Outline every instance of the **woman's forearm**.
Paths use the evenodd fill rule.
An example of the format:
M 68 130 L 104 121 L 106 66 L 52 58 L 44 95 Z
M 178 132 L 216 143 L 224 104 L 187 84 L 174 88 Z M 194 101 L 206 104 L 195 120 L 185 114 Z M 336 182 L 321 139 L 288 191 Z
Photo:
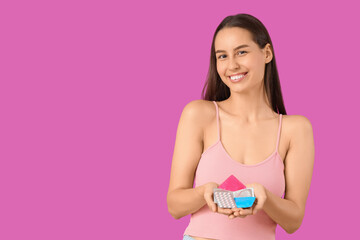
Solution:
M 171 215 L 176 219 L 178 219 L 182 217 L 197 211 L 206 204 L 204 197 L 204 184 L 195 188 L 185 189 L 180 189 L 174 190 L 167 195 L 167 200 L 168 210 Z
M 291 200 L 283 199 L 266 189 L 267 198 L 263 207 L 263 209 L 268 215 L 272 219 L 277 223 L 288 233 L 294 233 L 300 226 L 302 221 L 303 215 L 301 209 L 293 202 Z

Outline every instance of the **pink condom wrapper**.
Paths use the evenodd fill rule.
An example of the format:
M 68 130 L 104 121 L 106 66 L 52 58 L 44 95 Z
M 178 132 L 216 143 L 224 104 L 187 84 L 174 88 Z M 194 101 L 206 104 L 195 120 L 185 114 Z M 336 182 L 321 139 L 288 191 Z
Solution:
M 235 191 L 240 190 L 246 188 L 246 186 L 233 175 L 230 175 L 218 188 L 230 191 Z

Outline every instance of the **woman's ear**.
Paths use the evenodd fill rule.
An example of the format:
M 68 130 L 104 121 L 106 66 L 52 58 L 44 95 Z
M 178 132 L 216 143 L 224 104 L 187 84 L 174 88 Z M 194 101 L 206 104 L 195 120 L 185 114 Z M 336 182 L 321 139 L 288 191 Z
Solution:
M 265 63 L 268 63 L 272 60 L 273 56 L 271 46 L 269 43 L 267 43 L 264 49 L 265 53 Z

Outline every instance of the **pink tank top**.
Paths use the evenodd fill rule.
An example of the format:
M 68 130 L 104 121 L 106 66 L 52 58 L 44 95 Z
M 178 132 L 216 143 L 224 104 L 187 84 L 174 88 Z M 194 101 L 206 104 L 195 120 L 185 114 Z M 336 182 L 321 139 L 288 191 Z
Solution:
M 279 116 L 279 124 L 278 133 L 275 151 L 263 161 L 257 164 L 251 165 L 242 164 L 232 159 L 226 151 L 222 144 L 220 137 L 219 112 L 217 103 L 213 101 L 216 107 L 218 136 L 218 140 L 201 155 L 196 172 L 195 179 L 195 186 L 199 186 L 209 182 L 215 182 L 220 184 L 232 174 L 244 184 L 255 183 L 259 183 L 273 193 L 282 198 L 285 190 L 284 164 L 278 152 L 282 115 Z M 275 239 L 275 233 L 277 224 L 262 210 L 253 215 L 249 215 L 244 218 L 239 218 L 229 219 L 227 215 L 211 212 L 207 204 L 191 215 L 190 221 L 184 233 L 186 235 L 215 239 L 228 240 L 266 240 Z

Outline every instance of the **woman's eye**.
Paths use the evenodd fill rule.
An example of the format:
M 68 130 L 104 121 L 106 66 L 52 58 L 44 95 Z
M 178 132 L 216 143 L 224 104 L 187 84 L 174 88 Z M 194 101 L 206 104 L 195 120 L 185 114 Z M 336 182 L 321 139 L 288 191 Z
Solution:
M 238 51 L 240 52 L 236 52 L 238 53 L 248 53 L 245 51 Z M 217 58 L 220 59 L 222 59 L 222 56 L 227 56 L 225 55 L 221 55 Z M 240 54 L 242 55 L 244 54 Z

